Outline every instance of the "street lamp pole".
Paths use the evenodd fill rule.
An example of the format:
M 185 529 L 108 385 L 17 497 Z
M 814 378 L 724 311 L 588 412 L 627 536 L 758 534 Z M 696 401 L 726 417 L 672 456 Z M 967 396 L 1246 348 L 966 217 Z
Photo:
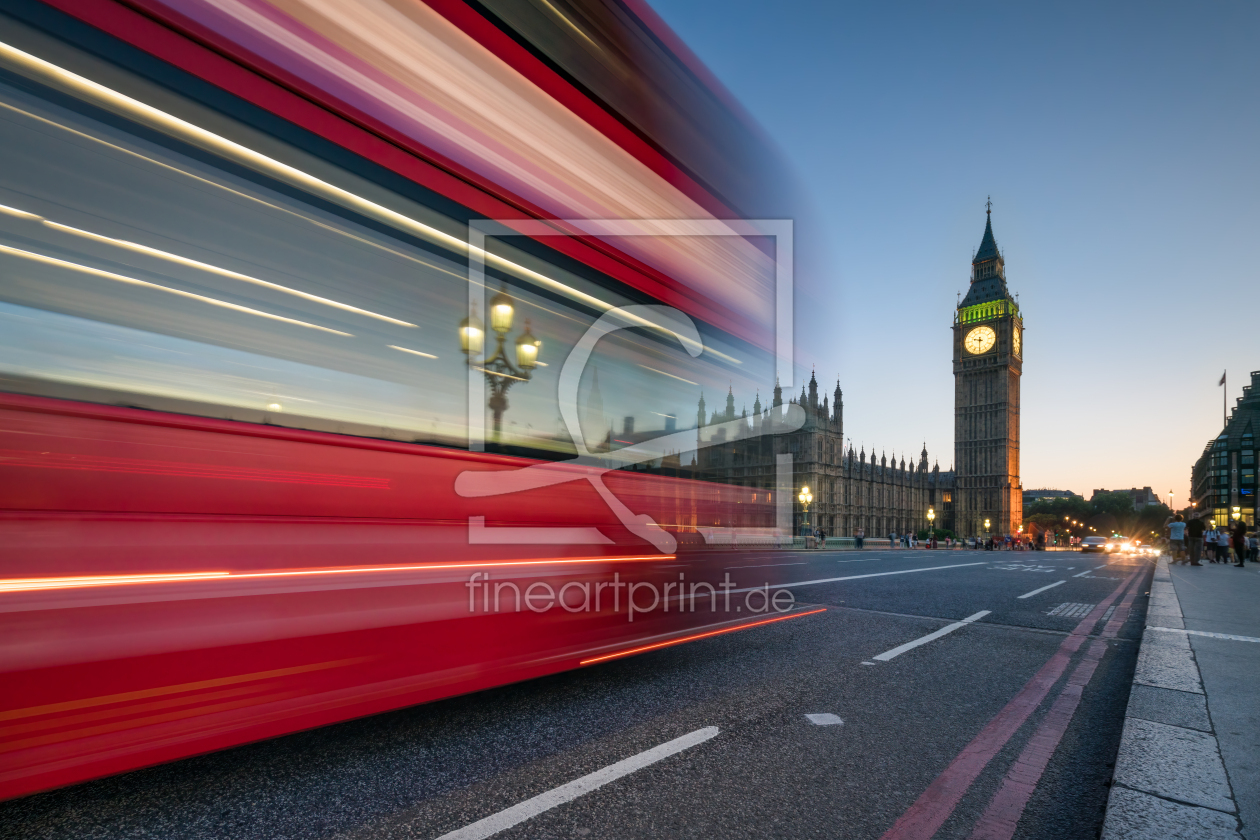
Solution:
M 502 417 L 509 405 L 505 394 L 514 383 L 530 381 L 533 369 L 538 365 L 538 357 L 542 342 L 530 333 L 530 321 L 526 319 L 524 332 L 515 340 L 516 365 L 511 362 L 506 347 L 507 335 L 511 329 L 514 316 L 514 301 L 507 293 L 505 285 L 501 285 L 500 290 L 490 302 L 490 315 L 491 327 L 496 337 L 496 350 L 490 357 L 483 360 L 478 358 L 483 350 L 485 334 L 484 325 L 476 315 L 475 308 L 469 317 L 462 320 L 459 329 L 461 349 L 467 358 L 467 363 L 484 374 L 490 390 L 488 405 L 493 415 L 493 441 L 502 444 Z
M 936 517 L 933 506 L 929 506 L 929 509 L 926 515 L 929 523 L 928 534 L 928 544 L 930 547 L 934 529 L 934 520 Z
M 802 527 L 808 535 L 808 527 L 809 523 L 808 516 L 808 507 L 813 498 L 812 494 L 809 487 L 805 484 L 798 495 L 798 499 L 801 503 L 803 508 L 803 523 Z

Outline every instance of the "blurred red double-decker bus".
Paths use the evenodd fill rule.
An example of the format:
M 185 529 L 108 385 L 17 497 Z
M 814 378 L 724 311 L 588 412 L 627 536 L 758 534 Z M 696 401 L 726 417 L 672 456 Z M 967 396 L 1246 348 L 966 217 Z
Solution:
M 695 448 L 698 399 L 761 387 L 774 380 L 776 241 L 749 220 L 780 215 L 772 158 L 756 132 L 689 53 L 639 0 L 557 3 L 354 0 L 15 0 L 0 16 L 0 550 L 0 796 L 8 797 L 802 614 L 764 606 L 757 618 L 731 613 L 720 562 L 701 549 L 712 528 L 775 535 L 772 490 L 707 481 Z

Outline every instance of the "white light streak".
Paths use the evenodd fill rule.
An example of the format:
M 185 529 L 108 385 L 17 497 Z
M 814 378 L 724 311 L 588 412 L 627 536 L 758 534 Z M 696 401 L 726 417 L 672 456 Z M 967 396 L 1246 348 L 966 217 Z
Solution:
M 284 286 L 217 266 L 137 243 L 106 236 L 42 218 L 44 225 L 60 231 L 134 251 L 230 278 L 262 286 L 326 305 L 407 327 L 416 327 L 414 324 Z
M 435 355 L 395 345 L 387 345 L 391 348 L 405 353 L 412 354 L 430 359 L 435 359 L 439 358 Z
M 51 257 L 36 253 L 0 245 L 0 253 L 6 253 L 34 261 L 133 285 L 145 287 L 196 300 L 213 305 L 265 318 L 352 338 L 352 334 L 306 322 L 277 315 L 239 305 L 130 277 Z

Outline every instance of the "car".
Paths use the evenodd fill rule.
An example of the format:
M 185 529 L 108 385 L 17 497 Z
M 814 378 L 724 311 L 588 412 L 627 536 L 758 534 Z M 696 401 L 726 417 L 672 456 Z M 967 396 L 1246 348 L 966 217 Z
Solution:
M 1108 542 L 1104 537 L 1091 536 L 1083 539 L 1081 543 L 1081 552 L 1106 552 Z

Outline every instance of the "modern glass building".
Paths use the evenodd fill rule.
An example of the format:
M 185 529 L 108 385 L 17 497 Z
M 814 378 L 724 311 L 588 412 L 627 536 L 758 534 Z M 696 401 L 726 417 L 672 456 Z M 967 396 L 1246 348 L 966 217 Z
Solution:
M 1243 392 L 1220 434 L 1208 443 L 1192 469 L 1192 490 L 1196 515 L 1210 518 L 1215 525 L 1226 525 L 1238 517 L 1254 527 L 1256 520 L 1256 437 L 1260 430 L 1260 371 L 1252 371 L 1250 385 L 1243 388 Z

